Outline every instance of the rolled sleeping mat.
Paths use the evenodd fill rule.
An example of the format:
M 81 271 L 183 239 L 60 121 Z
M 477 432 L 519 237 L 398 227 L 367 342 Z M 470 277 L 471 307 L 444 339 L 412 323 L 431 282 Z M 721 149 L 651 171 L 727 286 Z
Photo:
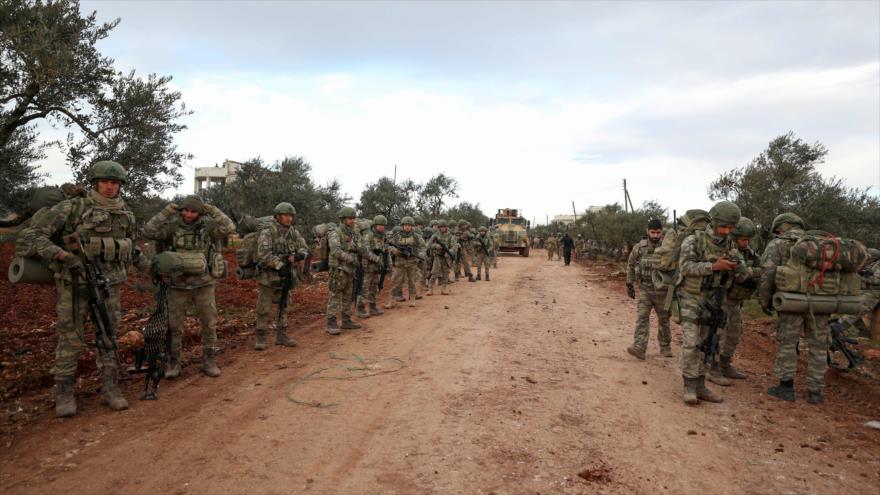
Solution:
M 8 271 L 8 278 L 11 283 L 16 284 L 20 283 L 25 284 L 54 284 L 56 274 L 38 259 L 21 257 L 15 257 L 10 264 Z
M 239 280 L 243 280 L 255 278 L 256 274 L 256 269 L 252 267 L 242 268 L 243 267 L 238 267 L 235 272 L 236 276 Z
M 773 295 L 772 301 L 774 309 L 778 312 L 828 314 L 836 313 L 841 314 L 858 314 L 861 310 L 861 297 L 852 295 L 842 296 L 829 296 L 784 292 L 778 292 Z

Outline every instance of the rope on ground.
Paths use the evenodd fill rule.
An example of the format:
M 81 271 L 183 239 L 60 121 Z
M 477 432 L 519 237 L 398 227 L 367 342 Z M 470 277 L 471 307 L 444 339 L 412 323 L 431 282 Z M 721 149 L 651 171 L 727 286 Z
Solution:
M 398 372 L 406 367 L 405 361 L 395 357 L 379 358 L 364 357 L 354 354 L 347 356 L 341 356 L 331 352 L 329 357 L 333 360 L 343 361 L 356 363 L 356 365 L 342 364 L 318 369 L 303 376 L 290 385 L 286 395 L 288 400 L 294 404 L 318 408 L 330 408 L 339 405 L 338 403 L 328 403 L 294 398 L 294 392 L 300 385 L 312 381 L 351 381 L 386 374 Z M 342 371 L 345 375 L 324 375 L 333 371 Z M 392 363 L 395 367 L 382 369 L 382 363 Z

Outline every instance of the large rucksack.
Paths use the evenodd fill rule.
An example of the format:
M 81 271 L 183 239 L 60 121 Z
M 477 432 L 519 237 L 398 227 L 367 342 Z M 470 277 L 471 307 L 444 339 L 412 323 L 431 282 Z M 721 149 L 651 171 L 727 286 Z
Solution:
M 329 270 L 329 256 L 330 252 L 329 243 L 329 234 L 336 229 L 336 225 L 333 223 L 318 224 L 313 228 L 315 248 L 314 247 L 315 258 L 309 271 L 316 271 L 320 272 Z
M 663 240 L 650 257 L 647 265 L 653 268 L 652 277 L 656 288 L 667 288 L 673 283 L 675 278 L 674 274 L 678 268 L 681 246 L 684 239 L 698 230 L 703 230 L 711 222 L 708 214 L 702 210 L 689 210 L 679 220 L 679 226 L 665 230 Z
M 238 233 L 242 237 L 241 242 L 235 253 L 237 266 L 236 274 L 239 279 L 245 279 L 254 278 L 257 274 L 257 245 L 259 232 L 265 228 L 271 226 L 274 221 L 274 216 L 256 217 L 246 216 L 242 218 L 237 227 Z

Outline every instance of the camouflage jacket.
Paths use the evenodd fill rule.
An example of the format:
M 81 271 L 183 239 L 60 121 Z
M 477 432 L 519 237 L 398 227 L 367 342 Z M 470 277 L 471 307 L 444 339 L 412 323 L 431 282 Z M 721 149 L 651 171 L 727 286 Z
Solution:
M 229 217 L 212 205 L 205 205 L 205 215 L 200 216 L 196 221 L 190 224 L 185 224 L 179 213 L 172 213 L 167 210 L 162 210 L 148 221 L 143 230 L 144 237 L 157 242 L 157 251 L 200 252 L 206 257 L 206 265 L 211 263 L 213 255 L 217 253 L 217 243 L 235 231 L 235 225 Z M 177 289 L 193 289 L 215 284 L 217 280 L 207 272 L 202 274 L 172 276 L 170 282 L 170 287 Z
M 754 294 L 757 289 L 762 270 L 760 257 L 749 247 L 745 249 L 738 249 L 743 258 L 747 274 L 734 282 L 728 293 L 728 299 L 735 301 L 743 301 L 749 299 Z
M 495 249 L 495 242 L 492 236 L 488 234 L 486 235 L 478 235 L 474 239 L 473 244 L 477 254 L 491 255 Z
M 434 256 L 446 257 L 448 261 L 453 261 L 448 259 L 448 255 L 443 250 L 440 244 L 444 245 L 454 258 L 457 254 L 458 250 L 458 246 L 455 235 L 448 231 L 445 233 L 438 231 L 433 234 L 427 245 L 428 250 L 432 252 Z
M 385 233 L 378 232 L 371 228 L 365 231 L 361 237 L 361 241 L 363 248 L 362 259 L 363 267 L 366 272 L 379 272 L 383 270 L 383 260 L 385 252 L 387 251 Z
M 328 238 L 329 254 L 329 266 L 331 270 L 335 268 L 350 274 L 355 272 L 358 260 L 358 255 L 361 254 L 361 242 L 359 234 L 355 230 L 341 222 L 338 227 L 329 232 Z
M 627 259 L 626 284 L 633 284 L 638 280 L 641 288 L 644 284 L 653 287 L 653 282 L 651 276 L 650 257 L 654 251 L 660 244 L 660 242 L 653 242 L 647 238 L 643 238 L 634 246 Z
M 257 239 L 257 247 L 256 258 L 260 271 L 257 277 L 257 282 L 261 285 L 278 288 L 281 284 L 281 277 L 279 271 L 283 268 L 286 256 L 291 256 L 297 254 L 308 256 L 309 252 L 308 245 L 297 229 L 292 226 L 286 227 L 274 220 L 272 223 L 260 230 Z
M 876 261 L 867 267 L 862 272 L 862 279 L 863 289 L 874 292 L 880 292 L 880 261 Z
M 709 290 L 722 286 L 729 288 L 736 281 L 743 281 L 747 276 L 747 270 L 743 259 L 729 237 L 717 243 L 711 225 L 704 230 L 695 232 L 684 239 L 681 244 L 678 271 L 684 282 L 684 291 L 693 295 L 705 294 Z M 737 266 L 731 273 L 732 277 L 724 277 L 724 272 L 715 272 L 712 267 L 713 263 L 723 256 L 729 260 L 737 262 Z
M 142 257 L 135 244 L 136 227 L 134 215 L 121 199 L 110 201 L 98 198 L 95 190 L 86 197 L 79 197 L 61 201 L 48 210 L 43 211 L 19 236 L 17 252 L 31 256 L 38 256 L 60 269 L 60 264 L 54 262 L 59 253 L 65 250 L 61 245 L 63 236 L 78 233 L 82 242 L 85 256 L 94 262 L 112 286 L 127 280 L 127 269 L 133 263 L 143 270 L 149 266 L 149 261 Z M 71 274 L 67 270 L 56 272 L 56 278 L 71 281 Z M 109 202 L 116 203 L 112 206 L 101 206 Z
M 457 233 L 457 238 L 459 247 L 469 252 L 473 251 L 473 243 L 475 237 L 473 233 L 470 229 L 460 229 Z
M 804 235 L 804 231 L 795 227 L 776 237 L 767 244 L 761 259 L 761 266 L 762 270 L 761 277 L 758 287 L 758 299 L 763 307 L 772 307 L 771 301 L 775 290 L 775 280 L 777 267 L 785 265 L 790 257 L 790 252 L 791 248 L 798 239 Z
M 392 237 L 390 241 L 399 246 L 411 248 L 414 255 L 424 259 L 426 252 L 426 244 L 422 236 L 414 231 L 408 233 L 402 230 Z M 405 258 L 395 246 L 389 246 L 389 251 L 395 255 L 395 265 L 408 262 L 419 261 L 415 258 Z

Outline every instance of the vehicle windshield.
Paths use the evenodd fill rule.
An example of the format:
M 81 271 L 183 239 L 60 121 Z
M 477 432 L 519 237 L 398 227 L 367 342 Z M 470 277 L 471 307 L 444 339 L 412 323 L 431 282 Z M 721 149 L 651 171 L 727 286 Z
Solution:
M 500 219 L 496 219 L 496 224 L 507 224 L 509 223 L 509 219 L 503 218 L 498 218 Z
M 514 218 L 513 220 L 512 218 L 512 223 L 516 225 L 521 225 L 525 222 L 523 218 Z

